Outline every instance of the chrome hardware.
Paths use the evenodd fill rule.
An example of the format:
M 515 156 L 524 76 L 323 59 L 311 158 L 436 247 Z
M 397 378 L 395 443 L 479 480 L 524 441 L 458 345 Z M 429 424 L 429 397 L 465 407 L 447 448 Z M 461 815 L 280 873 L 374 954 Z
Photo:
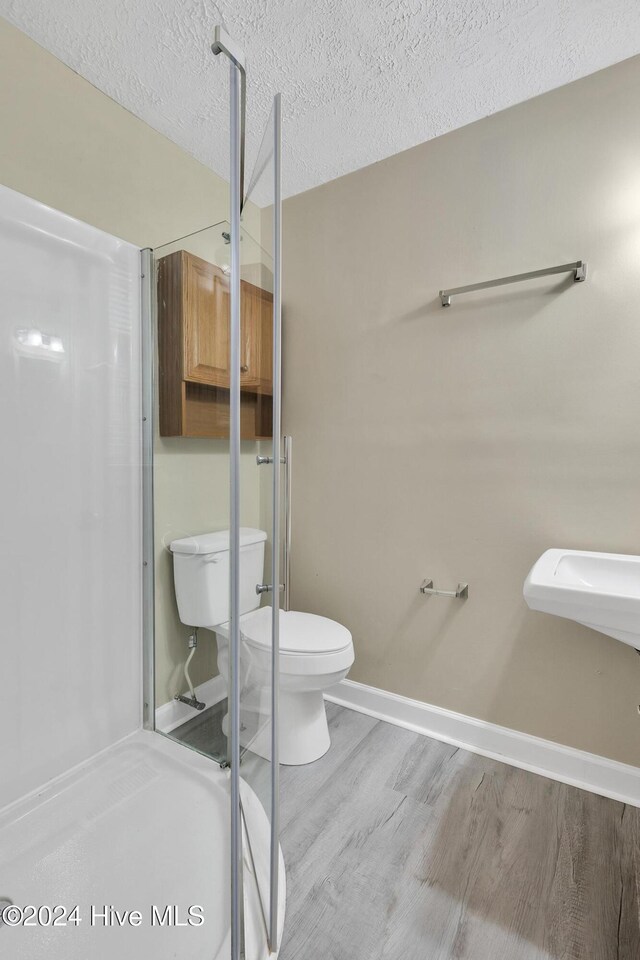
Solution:
M 245 63 L 244 50 L 231 37 L 223 27 L 218 25 L 215 27 L 214 40 L 210 48 L 215 56 L 223 53 L 241 70 L 245 70 Z
M 193 698 L 182 695 L 175 694 L 174 699 L 200 711 L 204 709 L 206 705 L 204 702 L 198 701 L 195 697 Z
M 229 331 L 229 474 L 230 498 L 229 521 L 229 676 L 227 681 L 229 735 L 227 739 L 227 761 L 230 767 L 230 793 L 231 811 L 229 837 L 230 847 L 230 960 L 238 960 L 245 954 L 244 925 L 241 906 L 244 902 L 243 885 L 243 825 L 241 819 L 240 778 L 240 607 L 239 586 L 240 564 L 240 500 L 241 450 L 241 330 L 240 245 L 241 215 L 244 204 L 246 90 L 246 76 L 243 52 L 221 27 L 217 25 L 212 50 L 214 55 L 225 54 L 231 63 L 229 72 L 230 106 L 230 189 L 229 194 L 230 228 Z M 271 900 L 278 900 L 274 893 Z
M 285 587 L 283 602 L 284 611 L 290 611 L 290 605 L 291 565 L 290 567 L 292 530 L 291 517 L 292 466 L 292 436 L 284 436 L 284 461 L 286 465 L 284 480 L 284 538 L 283 561 L 283 576 Z
M 143 725 L 146 730 L 155 730 L 155 683 L 154 674 L 155 652 L 154 627 L 155 616 L 154 595 L 154 497 L 153 493 L 154 431 L 154 381 L 155 325 L 156 267 L 152 250 L 148 249 L 141 251 L 142 275 L 141 299 L 142 401 L 143 422 L 142 435 L 142 467 L 143 487 L 142 508 L 143 569 L 142 573 L 143 593 Z
M 191 696 L 176 694 L 174 699 L 200 711 L 204 709 L 206 704 L 198 700 L 195 694 L 195 690 L 191 681 L 189 670 L 189 666 L 197 648 L 198 642 L 197 632 L 199 628 L 194 628 L 193 632 L 188 638 L 187 642 L 190 653 L 184 666 L 184 674 Z
M 267 937 L 269 952 L 274 955 L 278 952 L 281 909 L 276 893 L 280 885 L 279 838 L 280 834 L 279 715 L 280 681 L 280 596 L 272 603 L 271 618 L 272 637 L 271 652 L 271 690 L 270 755 L 272 769 L 270 805 L 269 809 L 271 852 L 269 884 L 271 895 L 268 916 L 264 912 L 264 918 L 267 923 Z M 272 422 L 273 454 L 279 461 L 281 454 L 281 416 L 282 394 L 281 380 L 282 300 L 282 211 L 281 166 L 282 125 L 281 118 L 281 93 L 276 93 L 273 102 L 273 141 L 272 164 L 273 180 L 272 217 L 273 285 L 273 332 L 272 355 L 273 387 Z M 271 547 L 272 580 L 279 584 L 282 575 L 280 571 L 281 495 L 281 470 L 274 468 L 272 476 L 272 513 L 273 533 Z
M 582 261 L 576 261 L 576 268 L 574 274 L 574 282 L 584 282 L 587 278 L 587 266 L 586 262 Z
M 447 591 L 434 588 L 433 579 L 425 579 L 420 587 L 420 593 L 427 595 L 435 595 L 461 599 L 468 599 L 468 584 L 460 582 L 455 591 Z
M 212 53 L 217 56 L 223 53 L 237 69 L 239 73 L 240 82 L 239 121 L 239 181 L 240 213 L 244 205 L 245 196 L 244 191 L 245 169 L 246 112 L 246 72 L 244 51 L 221 26 L 217 25 L 215 29 L 214 40 L 211 46 Z
M 283 571 L 284 589 L 283 609 L 286 611 L 290 610 L 290 564 L 292 531 L 291 514 L 292 464 L 292 437 L 284 435 L 283 440 L 283 451 L 284 455 L 280 457 L 280 463 L 284 464 L 286 468 L 284 474 L 284 532 L 283 555 Z M 256 460 L 256 465 L 268 465 L 274 462 L 274 457 L 257 455 Z
M 480 282 L 446 290 L 439 290 L 442 307 L 447 307 L 451 305 L 451 297 L 467 293 L 499 286 L 562 273 L 574 273 L 574 282 L 584 282 L 587 277 L 587 263 L 579 259 L 578 261 L 557 266 L 510 276 L 493 280 Z
M 256 592 L 259 596 L 264 593 L 271 592 L 273 591 L 273 586 L 270 584 L 257 584 L 256 587 Z M 285 588 L 285 584 L 279 584 L 279 590 L 281 593 Z

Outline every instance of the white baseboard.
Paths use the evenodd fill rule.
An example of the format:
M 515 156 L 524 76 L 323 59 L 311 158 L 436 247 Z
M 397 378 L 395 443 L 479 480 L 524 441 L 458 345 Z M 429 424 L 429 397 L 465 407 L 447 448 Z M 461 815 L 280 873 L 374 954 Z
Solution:
M 327 700 L 427 736 L 535 773 L 640 808 L 640 768 L 635 767 L 448 710 L 345 679 L 326 695 Z
M 155 709 L 156 729 L 166 733 L 170 732 L 178 726 L 190 719 L 195 717 L 201 712 L 177 700 L 172 700 Z M 197 699 L 205 703 L 207 708 L 223 700 L 227 695 L 225 680 L 221 676 L 217 676 L 194 688 Z

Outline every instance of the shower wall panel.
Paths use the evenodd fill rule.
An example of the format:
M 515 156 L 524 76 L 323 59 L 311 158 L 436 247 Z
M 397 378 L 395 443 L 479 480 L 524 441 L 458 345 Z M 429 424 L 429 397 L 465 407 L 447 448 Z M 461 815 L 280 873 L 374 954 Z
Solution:
M 140 363 L 140 257 L 138 248 L 0 186 L 0 398 L 2 417 L 0 476 L 0 580 L 3 694 L 0 700 L 0 807 L 36 788 L 138 728 L 141 720 L 141 562 Z

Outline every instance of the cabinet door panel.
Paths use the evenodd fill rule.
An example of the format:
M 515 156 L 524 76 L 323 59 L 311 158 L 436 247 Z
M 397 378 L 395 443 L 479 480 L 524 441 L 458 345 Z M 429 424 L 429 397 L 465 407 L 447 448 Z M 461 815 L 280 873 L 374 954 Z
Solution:
M 190 254 L 184 254 L 183 260 L 184 332 L 184 376 L 186 380 L 218 386 L 229 387 L 229 300 L 228 279 L 220 269 Z
M 259 313 L 259 302 L 256 292 L 256 288 L 248 282 L 242 282 L 241 287 L 241 388 L 254 390 L 258 385 L 258 338 L 256 328 L 256 324 Z
M 272 394 L 272 334 L 273 298 L 270 293 L 250 283 L 242 281 L 241 313 L 241 383 L 242 389 L 258 393 Z
M 260 345 L 258 361 L 260 392 L 273 394 L 273 296 L 266 297 L 262 296 L 260 303 L 259 329 L 260 333 Z
M 230 370 L 229 365 L 229 300 L 228 277 L 217 267 L 182 249 L 158 260 L 158 327 L 160 436 L 223 437 L 228 434 Z M 242 281 L 241 320 L 241 435 L 244 440 L 270 436 L 272 401 L 272 294 L 246 281 Z

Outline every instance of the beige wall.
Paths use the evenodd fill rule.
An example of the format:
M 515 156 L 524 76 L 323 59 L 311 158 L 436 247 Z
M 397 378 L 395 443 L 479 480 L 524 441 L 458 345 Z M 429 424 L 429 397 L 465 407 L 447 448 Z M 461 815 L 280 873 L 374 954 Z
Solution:
M 228 217 L 228 184 L 96 89 L 0 17 L 0 182 L 137 245 L 155 247 Z M 157 687 L 158 704 L 170 699 L 183 684 L 181 668 L 186 652 L 187 628 L 178 622 L 173 591 L 171 563 L 163 544 L 173 537 L 225 526 L 228 518 L 228 460 L 226 442 L 163 440 L 156 441 Z M 259 520 L 260 490 L 255 467 L 255 444 L 248 444 L 243 451 L 243 523 L 257 525 Z M 214 643 L 201 643 L 191 670 L 196 684 L 216 673 Z M 260 236 L 260 211 L 250 204 L 245 209 L 245 227 L 256 236 Z
M 284 213 L 284 425 L 295 441 L 294 484 L 293 605 L 336 618 L 352 628 L 357 653 L 352 679 L 633 764 L 640 764 L 640 659 L 631 648 L 576 624 L 528 611 L 522 598 L 523 579 L 542 550 L 556 546 L 640 553 L 640 95 L 640 58 L 636 58 L 289 200 Z M 555 278 L 461 298 L 445 311 L 436 297 L 439 289 L 580 258 L 588 259 L 590 274 L 585 285 Z M 429 575 L 444 589 L 468 579 L 471 594 L 467 603 L 420 596 L 418 586 Z

